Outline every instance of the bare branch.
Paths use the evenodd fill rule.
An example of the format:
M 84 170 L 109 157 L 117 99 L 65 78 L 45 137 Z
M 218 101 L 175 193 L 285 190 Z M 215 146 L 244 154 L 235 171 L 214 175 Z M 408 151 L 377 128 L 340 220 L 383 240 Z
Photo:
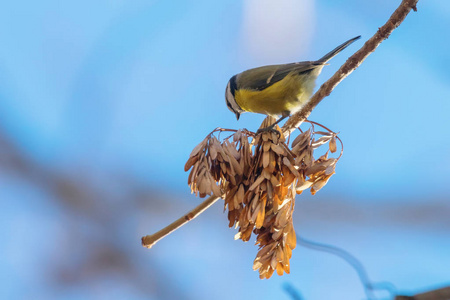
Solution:
M 149 249 L 160 240 L 182 226 L 188 222 L 195 218 L 217 201 L 219 197 L 211 196 L 188 213 L 183 216 L 154 234 L 142 237 L 142 246 L 149 248 Z
M 412 296 L 396 296 L 395 300 L 446 300 L 450 299 L 450 286 L 449 286 L 447 287 L 446 287 L 430 291 Z
M 403 0 L 398 8 L 394 12 L 389 19 L 383 26 L 379 28 L 375 35 L 366 42 L 361 49 L 351 56 L 329 80 L 325 82 L 311 98 L 307 104 L 298 112 L 292 116 L 291 116 L 282 129 L 284 134 L 286 136 L 298 127 L 309 116 L 312 111 L 326 96 L 330 95 L 332 91 L 339 83 L 359 66 L 378 46 L 382 42 L 389 37 L 392 32 L 401 24 L 412 8 L 415 12 L 418 0 Z

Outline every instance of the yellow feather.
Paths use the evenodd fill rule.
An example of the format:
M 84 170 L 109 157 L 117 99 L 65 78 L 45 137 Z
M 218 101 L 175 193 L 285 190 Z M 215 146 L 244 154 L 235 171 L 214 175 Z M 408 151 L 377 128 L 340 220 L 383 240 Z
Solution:
M 293 73 L 289 74 L 284 78 L 263 90 L 259 91 L 255 90 L 239 89 L 235 91 L 235 99 L 238 105 L 245 111 L 259 113 L 274 116 L 278 116 L 287 113 L 291 114 L 297 111 L 308 101 L 312 94 L 315 85 L 315 81 L 322 68 L 320 67 L 306 74 L 297 74 Z

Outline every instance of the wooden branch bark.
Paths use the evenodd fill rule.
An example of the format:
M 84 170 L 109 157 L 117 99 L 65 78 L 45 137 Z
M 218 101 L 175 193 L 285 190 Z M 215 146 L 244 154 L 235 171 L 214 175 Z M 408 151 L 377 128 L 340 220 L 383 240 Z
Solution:
M 326 96 L 330 95 L 332 91 L 339 83 L 359 66 L 384 40 L 388 38 L 395 28 L 397 28 L 403 21 L 411 10 L 417 11 L 416 7 L 418 0 L 403 0 L 398 8 L 394 12 L 388 20 L 363 46 L 363 47 L 350 57 L 331 78 L 322 85 L 319 89 L 311 98 L 307 104 L 298 112 L 289 118 L 288 120 L 282 128 L 284 135 L 287 136 L 304 121 L 305 121 L 312 111 Z
M 142 246 L 149 248 L 149 249 L 160 240 L 182 226 L 191 220 L 195 218 L 221 198 L 213 196 L 211 196 L 188 213 L 178 219 L 154 234 L 142 237 Z
M 447 287 L 446 287 L 430 291 L 412 296 L 396 296 L 395 300 L 449 300 L 450 298 L 450 286 L 449 286 Z

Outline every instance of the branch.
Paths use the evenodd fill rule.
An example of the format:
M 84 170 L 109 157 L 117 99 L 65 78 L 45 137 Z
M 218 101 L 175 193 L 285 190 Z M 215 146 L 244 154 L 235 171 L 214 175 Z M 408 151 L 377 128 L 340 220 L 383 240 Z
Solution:
M 172 223 L 154 234 L 142 237 L 142 246 L 149 248 L 149 249 L 160 240 L 182 226 L 188 222 L 195 218 L 217 201 L 219 197 L 211 196 L 188 213 L 178 219 Z
M 446 287 L 430 291 L 412 296 L 398 296 L 394 299 L 396 300 L 446 300 L 450 299 L 450 286 L 449 286 L 447 287 Z
M 398 27 L 403 21 L 412 8 L 415 12 L 418 0 L 403 0 L 400 5 L 391 16 L 384 26 L 378 29 L 377 33 L 363 45 L 363 47 L 347 60 L 335 74 L 326 82 L 318 90 L 311 98 L 307 104 L 297 113 L 290 117 L 282 129 L 286 136 L 301 124 L 309 116 L 311 112 L 323 98 L 329 95 L 334 88 L 346 77 L 362 63 L 368 55 L 374 51 L 383 40 L 387 39 L 394 29 Z M 152 235 L 148 235 L 142 238 L 142 246 L 150 248 L 158 241 L 196 217 L 219 199 L 219 198 L 211 196 L 202 203 L 187 214 L 156 233 Z
M 351 56 L 329 80 L 325 82 L 300 111 L 290 117 L 282 129 L 285 136 L 289 134 L 304 121 L 305 121 L 312 111 L 326 96 L 330 95 L 332 91 L 339 83 L 359 66 L 384 40 L 388 38 L 393 31 L 395 29 L 401 24 L 411 10 L 417 11 L 416 6 L 418 0 L 403 0 L 398 8 L 394 12 L 389 19 L 383 26 L 379 28 L 375 35 L 366 42 L 361 49 Z

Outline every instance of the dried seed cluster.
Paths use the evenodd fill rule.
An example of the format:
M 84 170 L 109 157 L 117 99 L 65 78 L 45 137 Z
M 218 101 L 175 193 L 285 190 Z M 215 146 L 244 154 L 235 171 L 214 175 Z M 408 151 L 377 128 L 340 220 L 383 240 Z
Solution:
M 322 188 L 334 173 L 336 164 L 339 158 L 328 158 L 329 153 L 336 153 L 336 134 L 328 130 L 327 132 L 314 131 L 314 124 L 311 128 L 297 136 L 289 149 L 278 125 L 276 127 L 279 132 L 267 131 L 257 135 L 245 130 L 240 130 L 220 142 L 214 135 L 215 132 L 227 131 L 218 128 L 194 148 L 185 166 L 186 171 L 191 170 L 188 181 L 192 192 L 201 197 L 212 195 L 224 198 L 230 227 L 240 228 L 234 239 L 250 240 L 252 232 L 257 235 L 256 242 L 260 249 L 254 261 L 253 269 L 258 270 L 261 278 L 270 278 L 275 270 L 279 276 L 290 271 L 289 260 L 296 245 L 296 235 L 294 230 L 292 217 L 295 201 L 295 194 L 310 188 L 312 195 Z M 328 151 L 316 161 L 313 156 L 314 150 L 328 143 Z M 268 116 L 260 127 L 264 128 L 274 123 L 274 119 Z

